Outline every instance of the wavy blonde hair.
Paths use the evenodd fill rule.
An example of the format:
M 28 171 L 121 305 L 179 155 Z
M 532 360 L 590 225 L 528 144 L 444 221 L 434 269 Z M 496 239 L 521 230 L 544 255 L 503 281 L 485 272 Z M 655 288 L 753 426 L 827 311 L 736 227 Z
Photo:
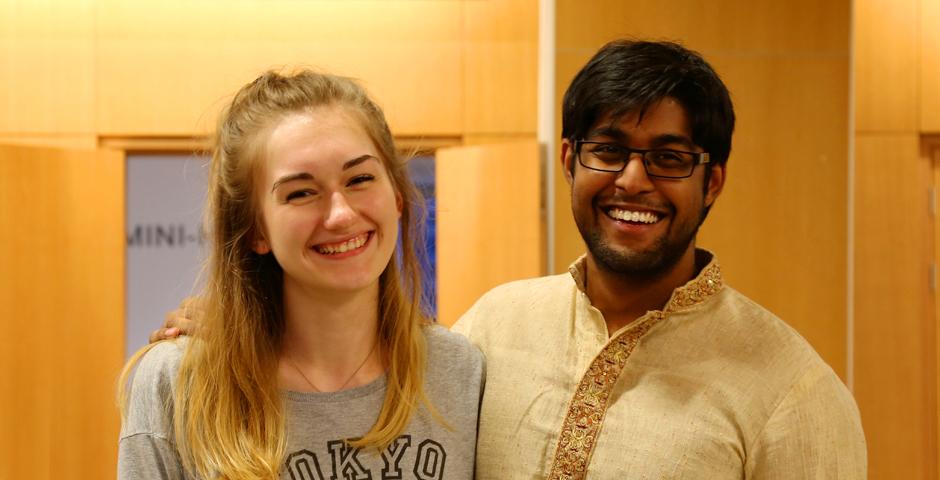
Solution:
M 260 235 L 260 208 L 255 184 L 270 131 L 286 116 L 328 106 L 344 106 L 362 125 L 377 149 L 397 193 L 402 196 L 400 246 L 380 276 L 378 333 L 388 385 L 384 402 L 375 424 L 361 439 L 349 442 L 352 446 L 386 448 L 404 429 L 420 404 L 424 404 L 435 418 L 441 419 L 422 391 L 427 352 L 421 327 L 429 322 L 422 308 L 422 202 L 409 178 L 404 161 L 399 160 L 383 112 L 353 79 L 304 70 L 285 75 L 270 70 L 240 90 L 220 117 L 210 169 L 207 214 L 211 248 L 207 266 L 198 335 L 188 343 L 181 363 L 173 400 L 175 441 L 187 469 L 201 477 L 277 479 L 285 455 L 287 435 L 283 400 L 277 384 L 277 366 L 285 325 L 281 309 L 283 272 L 271 253 L 259 256 L 252 249 L 252 241 Z M 147 349 L 143 349 L 126 365 L 120 385 L 124 386 L 131 368 Z M 126 404 L 126 391 L 121 391 L 122 405 Z

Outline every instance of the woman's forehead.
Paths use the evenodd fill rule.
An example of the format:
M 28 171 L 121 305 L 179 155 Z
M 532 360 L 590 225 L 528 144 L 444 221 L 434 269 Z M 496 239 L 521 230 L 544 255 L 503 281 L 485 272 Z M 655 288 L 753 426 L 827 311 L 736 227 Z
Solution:
M 271 131 L 268 137 L 265 152 L 267 169 L 273 173 L 285 169 L 311 168 L 318 169 L 334 169 L 341 170 L 344 164 L 353 159 L 368 155 L 380 158 L 372 141 L 355 117 L 342 108 L 316 108 L 310 112 L 291 114 L 280 121 Z

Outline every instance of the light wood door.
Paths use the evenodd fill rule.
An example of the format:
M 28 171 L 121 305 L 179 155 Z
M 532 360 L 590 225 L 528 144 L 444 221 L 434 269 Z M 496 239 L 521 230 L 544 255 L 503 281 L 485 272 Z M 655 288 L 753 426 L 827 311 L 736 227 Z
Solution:
M 930 297 L 932 316 L 930 323 L 934 334 L 932 349 L 934 363 L 931 374 L 932 400 L 934 404 L 932 415 L 927 419 L 931 424 L 932 430 L 934 435 L 932 447 L 933 453 L 930 463 L 933 469 L 934 479 L 938 476 L 940 453 L 940 380 L 938 376 L 940 372 L 940 329 L 937 324 L 940 319 L 940 302 L 938 302 L 937 293 L 940 286 L 940 223 L 936 219 L 940 205 L 940 190 L 940 135 L 936 135 L 927 141 L 927 153 L 932 159 L 932 179 L 933 183 L 930 208 L 932 221 L 933 261 L 930 273 Z
M 438 149 L 436 156 L 437 256 L 438 320 L 449 327 L 486 291 L 497 285 L 514 280 L 539 276 L 544 272 L 544 231 L 541 187 L 542 181 L 538 143 L 533 140 L 500 144 Z
M 115 405 L 115 381 L 123 362 L 124 237 L 124 166 L 122 153 L 0 146 L 0 271 L 0 472 L 1 479 L 102 479 L 115 477 L 119 420 Z
M 929 279 L 930 266 L 933 255 L 933 220 L 929 212 L 928 193 L 932 179 L 931 160 L 919 153 L 920 135 L 908 133 L 860 133 L 856 135 L 855 198 L 854 392 L 860 411 L 868 448 L 869 477 L 873 480 L 907 478 L 936 479 L 936 403 L 934 399 L 937 387 L 935 331 Z

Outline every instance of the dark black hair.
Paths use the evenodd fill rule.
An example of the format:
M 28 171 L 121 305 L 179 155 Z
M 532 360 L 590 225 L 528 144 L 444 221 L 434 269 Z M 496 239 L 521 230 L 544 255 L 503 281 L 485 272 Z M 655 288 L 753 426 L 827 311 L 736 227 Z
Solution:
M 675 98 L 684 108 L 689 118 L 693 142 L 710 154 L 711 164 L 726 164 L 731 148 L 731 141 L 735 120 L 733 107 L 728 90 L 717 74 L 700 54 L 670 42 L 660 42 L 617 40 L 604 45 L 577 74 L 564 95 L 562 118 L 562 138 L 573 141 L 582 139 L 599 119 L 608 116 L 613 119 L 637 110 L 641 117 L 650 105 L 666 97 Z

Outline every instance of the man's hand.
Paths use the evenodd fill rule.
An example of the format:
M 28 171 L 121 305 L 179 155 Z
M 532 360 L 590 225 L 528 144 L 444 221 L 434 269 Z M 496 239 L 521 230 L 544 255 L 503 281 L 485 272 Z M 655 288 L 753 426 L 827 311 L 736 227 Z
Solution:
M 154 343 L 163 340 L 172 339 L 182 335 L 187 335 L 192 334 L 198 320 L 201 315 L 200 298 L 186 298 L 177 309 L 170 312 L 165 316 L 164 324 L 158 329 L 152 332 L 149 337 L 149 342 Z

